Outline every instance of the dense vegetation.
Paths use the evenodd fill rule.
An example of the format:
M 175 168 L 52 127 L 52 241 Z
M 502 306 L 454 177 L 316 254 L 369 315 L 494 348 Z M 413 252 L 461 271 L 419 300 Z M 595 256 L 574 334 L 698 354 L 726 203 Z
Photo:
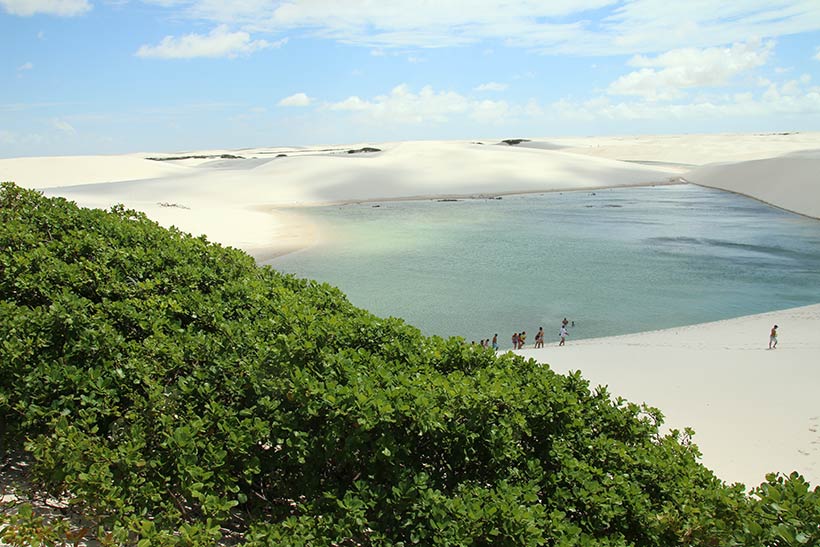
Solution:
M 7 457 L 25 447 L 35 486 L 67 502 L 83 522 L 69 526 L 56 520 L 46 527 L 28 505 L 3 516 L 5 540 L 19 545 L 86 533 L 108 545 L 207 545 L 228 541 L 250 546 L 434 545 L 438 546 L 817 545 L 820 496 L 796 473 L 787 478 L 773 475 L 749 497 L 741 485 L 726 486 L 698 462 L 698 452 L 686 433 L 659 434 L 661 414 L 591 388 L 579 374 L 560 375 L 516 356 L 463 345 L 459 339 L 428 338 L 398 319 L 381 319 L 351 305 L 336 288 L 257 267 L 247 254 L 158 226 L 139 213 L 119 208 L 103 213 L 4 184 L 0 196 L 0 430 Z

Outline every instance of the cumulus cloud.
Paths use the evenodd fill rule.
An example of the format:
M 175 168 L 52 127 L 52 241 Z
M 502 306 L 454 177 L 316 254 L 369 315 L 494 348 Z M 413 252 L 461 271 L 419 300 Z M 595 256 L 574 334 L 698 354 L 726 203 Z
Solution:
M 483 92 L 484 91 L 503 91 L 507 89 L 509 85 L 502 83 L 492 82 L 488 82 L 479 85 L 474 88 L 475 91 Z
M 304 93 L 297 93 L 284 98 L 278 102 L 278 106 L 293 107 L 302 107 L 307 106 L 311 104 L 312 100 L 309 96 Z
M 597 97 L 584 101 L 561 100 L 553 103 L 544 111 L 565 119 L 594 122 L 609 120 L 618 122 L 631 121 L 646 121 L 650 122 L 706 120 L 710 122 L 715 119 L 779 119 L 783 116 L 801 117 L 812 116 L 817 117 L 820 112 L 820 86 L 810 86 L 811 78 L 805 76 L 779 84 L 771 82 L 766 90 L 757 94 L 749 92 L 720 94 L 700 97 L 690 101 L 680 101 L 672 103 L 645 100 L 623 101 L 614 101 L 609 97 Z
M 331 110 L 348 111 L 365 111 L 371 108 L 374 105 L 356 96 L 352 96 L 340 102 L 330 104 L 327 108 Z
M 265 40 L 252 40 L 250 34 L 243 31 L 231 32 L 226 25 L 220 25 L 206 35 L 192 33 L 181 37 L 165 36 L 157 46 L 142 45 L 136 53 L 138 57 L 148 58 L 179 59 L 204 57 L 213 58 L 234 58 L 241 55 L 248 55 L 256 51 L 269 48 L 279 47 L 285 43 L 287 39 L 272 43 Z
M 503 119 L 510 114 L 510 108 L 505 101 L 478 101 L 452 91 L 436 91 L 429 85 L 424 87 L 416 94 L 405 83 L 393 88 L 389 94 L 377 96 L 369 100 L 354 95 L 340 102 L 328 104 L 325 108 L 337 111 L 347 111 L 364 115 L 374 120 L 404 124 L 445 123 L 459 116 L 465 116 L 481 123 L 493 123 Z
M 712 47 L 747 40 L 749 36 L 779 36 L 820 30 L 820 4 L 815 0 L 749 0 L 719 3 L 712 1 L 670 2 L 666 0 L 518 0 L 472 0 L 467 10 L 461 0 L 436 0 L 434 9 L 420 9 L 417 0 L 392 0 L 386 3 L 367 0 L 347 0 L 343 2 L 296 0 L 145 0 L 177 10 L 184 17 L 242 27 L 251 32 L 295 32 L 371 48 L 432 48 L 473 44 L 483 41 L 502 42 L 507 46 L 523 47 L 548 54 L 607 55 L 666 51 L 686 44 L 697 48 Z
M 67 17 L 80 15 L 92 9 L 91 4 L 86 0 L 0 0 L 0 4 L 7 13 L 20 16 L 31 16 L 37 14 L 53 15 Z
M 735 44 L 730 47 L 701 49 L 687 48 L 672 50 L 652 58 L 639 55 L 632 58 L 628 64 L 640 68 L 619 78 L 608 87 L 607 92 L 612 95 L 630 95 L 641 96 L 650 101 L 679 99 L 684 95 L 683 89 L 702 87 L 718 87 L 728 85 L 735 76 L 760 66 L 766 63 L 774 47 L 774 43 L 770 41 L 763 44 L 756 42 Z
M 812 0 L 745 0 L 741 2 L 715 2 L 707 0 L 698 0 L 687 2 L 670 2 L 666 0 L 627 0 L 605 20 L 605 30 L 612 40 L 612 50 L 621 52 L 662 51 L 676 48 L 683 44 L 701 48 L 745 41 L 757 36 L 776 37 L 820 30 L 820 4 Z
M 76 135 L 77 131 L 71 124 L 64 120 L 58 118 L 54 118 L 52 122 L 53 127 L 65 134 L 71 136 Z

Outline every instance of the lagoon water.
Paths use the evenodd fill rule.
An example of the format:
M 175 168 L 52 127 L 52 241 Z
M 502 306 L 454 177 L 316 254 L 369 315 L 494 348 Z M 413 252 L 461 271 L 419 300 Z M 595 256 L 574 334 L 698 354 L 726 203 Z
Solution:
M 539 326 L 545 327 L 547 345 L 555 341 L 562 317 L 574 321 L 569 340 L 620 334 L 692 324 L 820 302 L 820 221 L 794 215 L 744 197 L 691 185 L 668 186 L 506 196 L 501 200 L 415 201 L 367 203 L 309 209 L 305 211 L 321 228 L 322 244 L 266 262 L 276 269 L 334 284 L 347 294 L 351 302 L 378 315 L 401 317 L 427 334 L 462 337 L 477 341 L 498 333 L 501 347 L 509 347 L 511 333 L 526 330 L 530 345 Z M 765 341 L 768 333 L 754 333 Z

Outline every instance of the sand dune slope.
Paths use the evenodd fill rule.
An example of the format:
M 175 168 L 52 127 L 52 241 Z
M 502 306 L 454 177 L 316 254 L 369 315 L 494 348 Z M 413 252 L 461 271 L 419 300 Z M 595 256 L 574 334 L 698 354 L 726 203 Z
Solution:
M 183 176 L 189 171 L 186 167 L 167 162 L 147 160 L 144 155 L 93 156 L 28 157 L 24 158 L 0 159 L 0 181 L 12 181 L 25 188 L 41 188 L 58 187 L 105 182 Z
M 598 137 L 569 137 L 548 139 L 553 146 L 561 146 L 562 151 L 625 161 L 641 161 L 672 164 L 693 167 L 718 162 L 738 162 L 775 157 L 798 151 L 820 148 L 820 132 L 785 132 L 758 134 L 714 134 L 650 135 Z
M 747 161 L 735 163 L 726 163 L 707 165 L 684 174 L 685 179 L 700 185 L 721 189 L 752 197 L 781 208 L 815 218 L 820 218 L 820 150 L 796 152 L 773 158 Z

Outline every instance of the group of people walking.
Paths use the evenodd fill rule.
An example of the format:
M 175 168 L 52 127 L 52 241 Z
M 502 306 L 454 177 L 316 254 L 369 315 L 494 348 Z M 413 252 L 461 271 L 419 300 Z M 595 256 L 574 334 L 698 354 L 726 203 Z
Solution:
M 560 329 L 558 334 L 559 338 L 558 346 L 564 346 L 567 338 L 569 335 L 567 328 L 568 326 L 575 327 L 575 321 L 569 321 L 566 317 L 562 320 Z M 511 337 L 513 349 L 523 349 L 525 345 L 527 337 L 526 331 L 516 332 Z M 495 351 L 499 350 L 498 339 L 497 332 L 491 339 L 482 339 L 479 344 L 482 347 L 487 348 L 492 347 Z M 535 335 L 535 340 L 534 349 L 544 348 L 544 340 L 545 334 L 542 326 Z M 776 349 L 777 345 L 777 333 L 778 325 L 774 325 L 770 332 L 769 349 Z M 475 345 L 474 340 L 471 344 Z
M 521 332 L 512 334 L 512 344 L 514 349 L 523 349 L 526 343 L 527 334 L 525 330 Z M 559 346 L 564 346 L 567 338 L 569 334 L 567 328 L 570 323 L 567 318 L 563 319 L 558 335 L 559 337 Z M 535 336 L 535 341 L 534 348 L 536 349 L 544 347 L 545 339 L 545 333 L 542 326 L 539 329 Z M 571 324 L 574 328 L 574 320 Z
M 480 346 L 486 348 L 492 347 L 495 351 L 499 349 L 497 338 L 499 334 L 495 334 L 490 342 L 490 339 L 482 339 L 479 343 Z M 473 341 L 472 344 L 476 344 Z
M 559 341 L 558 346 L 564 346 L 567 338 L 569 334 L 567 328 L 569 326 L 575 327 L 575 322 L 564 318 L 562 322 L 558 333 Z M 526 343 L 527 337 L 526 331 L 522 331 L 513 333 L 511 340 L 513 349 L 523 349 Z M 495 350 L 499 350 L 498 337 L 497 333 L 490 339 L 483 339 L 479 342 L 479 346 L 487 348 L 491 347 Z M 534 347 L 536 349 L 544 347 L 545 341 L 545 333 L 543 327 L 540 327 L 534 338 L 535 342 Z

